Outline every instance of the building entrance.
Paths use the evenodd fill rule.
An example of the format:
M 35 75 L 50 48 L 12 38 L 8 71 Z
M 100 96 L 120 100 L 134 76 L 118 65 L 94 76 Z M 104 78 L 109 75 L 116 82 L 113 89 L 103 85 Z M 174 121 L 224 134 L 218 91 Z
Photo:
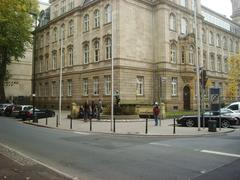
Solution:
M 183 96 L 184 110 L 190 110 L 190 99 L 191 97 L 190 90 L 189 86 L 185 86 L 183 90 Z

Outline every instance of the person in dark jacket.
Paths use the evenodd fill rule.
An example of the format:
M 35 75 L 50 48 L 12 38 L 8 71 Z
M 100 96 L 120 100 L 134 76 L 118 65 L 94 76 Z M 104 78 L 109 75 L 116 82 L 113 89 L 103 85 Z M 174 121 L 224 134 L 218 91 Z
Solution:
M 160 113 L 160 109 L 157 102 L 155 102 L 153 109 L 153 114 L 155 122 L 155 126 L 158 126 L 158 117 Z
M 86 101 L 84 105 L 84 120 L 86 123 L 87 119 L 89 119 L 90 113 L 90 107 L 87 101 Z

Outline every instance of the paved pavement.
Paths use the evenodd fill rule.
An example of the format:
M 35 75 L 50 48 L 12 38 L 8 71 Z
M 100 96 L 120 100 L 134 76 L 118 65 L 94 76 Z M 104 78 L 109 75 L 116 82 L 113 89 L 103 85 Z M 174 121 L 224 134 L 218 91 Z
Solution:
M 162 135 L 171 136 L 169 135 L 176 136 L 194 136 L 209 135 L 213 135 L 230 132 L 234 130 L 230 128 L 221 128 L 221 130 L 217 128 L 217 132 L 208 132 L 208 128 L 202 128 L 199 132 L 197 127 L 186 127 L 176 126 L 176 132 L 177 133 L 173 134 L 173 120 L 171 119 L 165 120 L 161 120 L 161 125 L 157 126 L 154 126 L 154 121 L 149 119 L 148 124 L 147 134 L 146 132 L 146 119 L 127 119 L 125 120 L 116 120 L 116 126 L 115 124 L 116 129 L 115 134 L 130 135 L 140 135 L 155 136 Z M 27 121 L 24 123 L 29 123 L 40 126 L 44 127 L 57 128 L 67 130 L 71 130 L 84 133 L 84 132 L 89 133 L 90 131 L 90 121 L 84 122 L 83 119 L 72 119 L 72 130 L 71 127 L 71 120 L 67 118 L 70 112 L 68 111 L 62 111 L 62 118 L 57 127 L 57 117 L 50 118 L 46 119 L 38 119 L 38 123 L 34 123 Z M 100 120 L 92 119 L 92 133 L 114 133 L 111 130 L 111 121 L 107 119 Z

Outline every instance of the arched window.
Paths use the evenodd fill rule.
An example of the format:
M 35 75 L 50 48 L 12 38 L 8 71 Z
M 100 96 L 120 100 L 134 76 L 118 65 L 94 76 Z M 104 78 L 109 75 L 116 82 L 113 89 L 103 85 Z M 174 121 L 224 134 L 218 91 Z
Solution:
M 220 47 L 221 47 L 221 38 L 219 34 L 217 34 L 217 46 Z
M 232 39 L 230 39 L 230 51 L 233 52 L 234 50 L 233 43 Z
M 189 64 L 194 64 L 194 48 L 195 47 L 191 46 L 189 48 Z
M 94 42 L 94 61 L 97 62 L 100 60 L 100 48 L 99 41 L 98 40 Z
M 70 20 L 68 26 L 69 26 L 68 35 L 71 36 L 74 34 L 74 21 L 72 20 Z
M 180 0 L 180 5 L 186 7 L 187 7 L 187 3 L 186 0 Z
M 63 39 L 65 39 L 65 26 L 66 25 L 62 24 L 60 29 L 59 38 L 61 40 L 63 36 Z
M 210 55 L 211 69 L 213 71 L 215 71 L 215 56 L 212 52 Z
M 172 12 L 169 17 L 169 26 L 170 30 L 175 31 L 176 31 L 176 17 Z
M 175 44 L 173 42 L 170 46 L 170 59 L 171 57 L 170 61 L 173 63 L 176 63 L 177 61 L 177 48 Z
M 223 39 L 224 49 L 228 49 L 228 46 L 227 39 L 224 35 Z
M 188 24 L 187 26 L 187 20 L 184 18 L 182 18 L 181 21 L 181 33 L 185 35 L 187 34 L 187 28 Z
M 85 32 L 89 31 L 89 16 L 87 13 L 84 17 L 83 22 L 83 28 L 84 32 Z
M 94 26 L 95 28 L 100 27 L 100 11 L 99 10 L 95 10 L 94 13 Z
M 111 59 L 112 57 L 112 42 L 111 38 L 107 38 L 105 42 L 106 55 L 106 59 Z
M 214 36 L 212 31 L 210 31 L 209 34 L 209 44 L 214 45 Z
M 206 33 L 205 29 L 202 29 L 202 42 L 205 43 L 206 43 Z
M 57 41 L 57 28 L 56 26 L 53 30 L 53 40 L 54 42 Z
M 86 43 L 83 47 L 83 54 L 84 64 L 88 64 L 89 62 L 89 45 L 87 44 Z
M 73 64 L 73 48 L 71 45 L 68 49 L 68 66 L 72 66 Z
M 218 55 L 217 58 L 217 70 L 218 72 L 222 72 L 222 59 L 221 55 Z
M 112 22 L 112 9 L 111 5 L 108 4 L 105 8 L 105 23 L 108 23 Z

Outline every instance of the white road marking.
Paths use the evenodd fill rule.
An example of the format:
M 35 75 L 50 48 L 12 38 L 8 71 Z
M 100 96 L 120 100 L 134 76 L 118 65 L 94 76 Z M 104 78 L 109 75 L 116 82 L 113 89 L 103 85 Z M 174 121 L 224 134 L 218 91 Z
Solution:
M 153 145 L 154 145 L 167 147 L 171 147 L 171 145 L 167 144 L 159 143 L 155 143 L 153 142 L 148 144 Z
M 202 150 L 200 152 L 206 153 L 219 155 L 226 156 L 235 157 L 240 158 L 240 155 L 239 154 L 235 154 L 220 152 L 216 151 Z
M 73 133 L 83 135 L 90 135 L 90 133 L 84 132 L 80 132 L 76 131 Z
M 62 171 L 48 165 L 44 163 L 34 159 L 29 156 L 26 155 L 8 146 L 1 143 L 0 142 L 0 146 L 5 147 L 3 148 L 9 149 L 9 150 L 14 152 L 27 159 L 29 159 L 36 163 L 41 165 L 53 171 L 66 177 L 70 179 L 76 180 L 80 179 L 78 177 L 74 177 L 66 173 L 62 172 Z

